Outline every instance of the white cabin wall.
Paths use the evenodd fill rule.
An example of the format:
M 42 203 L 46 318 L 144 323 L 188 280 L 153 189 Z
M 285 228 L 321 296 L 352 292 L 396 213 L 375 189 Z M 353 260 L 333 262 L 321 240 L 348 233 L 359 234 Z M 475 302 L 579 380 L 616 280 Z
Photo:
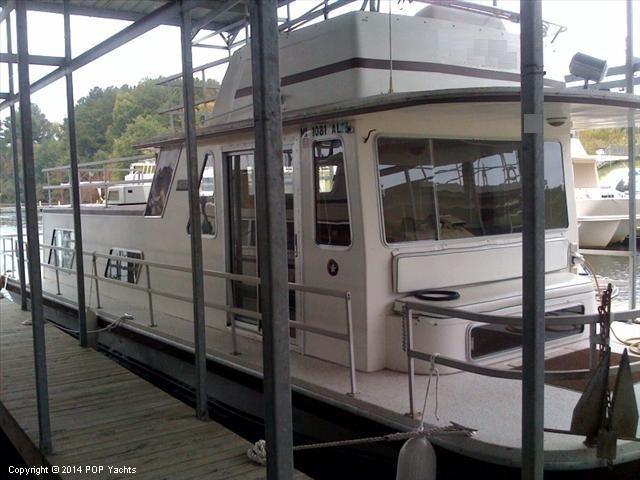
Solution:
M 378 191 L 376 137 L 387 134 L 441 137 L 446 138 L 484 138 L 498 140 L 520 139 L 519 105 L 479 104 L 462 104 L 458 105 L 435 105 L 364 115 L 354 120 L 359 163 L 360 201 L 364 206 L 362 220 L 366 270 L 367 364 L 368 372 L 384 368 L 386 364 L 386 316 L 392 314 L 393 300 L 406 295 L 393 293 L 392 274 L 392 251 L 411 252 L 424 250 L 426 243 L 430 243 L 432 248 L 447 248 L 444 244 L 462 247 L 470 240 L 474 243 L 485 242 L 491 237 L 440 242 L 419 242 L 386 246 L 384 243 L 380 201 Z M 577 232 L 575 224 L 575 207 L 569 145 L 569 125 L 555 127 L 545 126 L 545 138 L 561 140 L 563 151 L 570 228 L 561 232 L 570 242 L 577 242 Z M 451 269 L 460 268 L 460 284 L 464 284 L 463 266 L 452 264 Z M 503 258 L 504 263 L 521 262 L 515 255 L 513 259 Z M 491 269 L 491 265 L 483 264 L 480 256 L 478 268 Z M 518 235 L 493 237 L 494 238 L 510 237 L 517 241 Z M 369 139 L 365 144 L 364 139 L 372 131 Z

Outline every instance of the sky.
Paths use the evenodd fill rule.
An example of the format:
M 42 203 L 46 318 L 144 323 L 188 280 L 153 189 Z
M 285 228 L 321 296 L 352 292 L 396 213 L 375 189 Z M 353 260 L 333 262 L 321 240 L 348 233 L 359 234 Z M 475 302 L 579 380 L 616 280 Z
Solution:
M 553 58 L 567 73 L 571 56 L 578 51 L 600 58 L 607 59 L 609 66 L 622 65 L 625 60 L 626 24 L 626 0 L 543 0 L 543 19 L 568 27 L 545 52 L 547 61 Z M 76 100 L 86 95 L 94 87 L 120 86 L 124 84 L 135 85 L 142 79 L 175 74 L 181 70 L 179 32 L 177 27 L 161 26 L 74 72 L 74 87 Z M 30 54 L 64 56 L 62 15 L 28 11 Z M 77 16 L 71 16 L 72 52 L 74 57 L 125 27 L 129 22 Z M 62 79 L 32 95 L 32 101 L 38 104 L 49 120 L 61 122 L 66 116 L 65 83 Z M 382 0 L 381 11 L 402 14 L 413 14 L 424 6 L 418 2 Z M 193 65 L 197 66 L 220 58 L 227 54 L 219 50 L 193 47 Z M 636 57 L 640 57 L 640 0 L 633 0 L 635 33 L 634 52 Z M 297 0 L 292 7 L 292 15 L 303 13 L 317 4 L 319 0 Z M 31 66 L 30 71 L 31 83 L 56 67 Z M 498 8 L 515 11 L 519 10 L 519 0 L 497 0 Z M 8 91 L 7 64 L 0 64 L 0 91 Z M 206 77 L 222 81 L 226 66 L 221 66 L 206 71 Z M 0 51 L 7 52 L 5 22 L 0 25 Z M 339 10 L 332 15 L 359 8 L 362 3 L 357 3 Z M 518 25 L 507 25 L 508 30 L 517 31 Z M 474 0 L 478 3 L 491 5 L 492 1 Z M 0 119 L 8 115 L 8 108 L 0 113 Z M 281 15 L 285 16 L 285 10 L 281 8 Z

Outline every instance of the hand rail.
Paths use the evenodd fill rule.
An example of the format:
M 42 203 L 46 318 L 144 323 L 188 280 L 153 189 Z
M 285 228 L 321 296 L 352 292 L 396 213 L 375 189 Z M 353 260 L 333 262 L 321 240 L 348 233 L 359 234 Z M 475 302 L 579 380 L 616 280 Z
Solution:
M 150 268 L 156 268 L 190 274 L 192 270 L 188 267 L 102 253 L 83 251 L 83 256 L 91 257 L 92 267 L 92 273 L 85 273 L 85 277 L 95 282 L 97 302 L 97 309 L 101 308 L 99 287 L 99 283 L 102 282 L 146 293 L 150 315 L 150 327 L 157 326 L 154 319 L 153 294 L 192 304 L 193 298 L 151 288 L 151 277 Z M 348 357 L 350 380 L 350 390 L 347 394 L 354 397 L 357 393 L 355 358 L 353 339 L 352 302 L 351 292 L 322 287 L 310 286 L 292 282 L 287 282 L 290 290 L 344 299 L 346 314 L 346 334 L 289 319 L 290 328 L 344 341 L 348 344 Z M 106 260 L 116 260 L 138 265 L 145 268 L 147 287 L 114 279 L 98 276 L 97 262 L 98 258 Z M 241 315 L 259 321 L 263 318 L 260 313 L 254 311 L 211 302 L 205 302 L 205 306 L 232 314 L 230 318 L 234 351 L 235 355 L 237 348 L 235 315 Z M 256 286 L 260 286 L 260 278 L 251 276 L 220 271 L 204 269 L 204 276 L 219 278 L 229 281 L 236 281 Z M 54 254 L 55 264 L 41 262 L 41 266 L 55 271 L 57 291 L 60 295 L 59 272 L 70 274 L 76 274 L 75 269 L 70 269 L 57 265 L 58 256 Z M 75 252 L 74 248 L 51 245 L 39 244 L 41 250 L 69 252 Z
M 148 160 L 156 160 L 156 158 L 152 156 L 144 155 L 137 155 L 128 157 L 118 158 L 88 162 L 78 164 L 78 168 L 82 168 L 92 166 L 103 165 L 107 165 L 119 163 L 134 162 Z M 55 171 L 65 171 L 70 169 L 70 165 L 62 165 L 58 166 L 50 167 L 42 169 L 43 173 Z
M 487 323 L 513 325 L 522 325 L 522 317 L 511 317 L 472 313 L 453 308 L 437 307 L 432 305 L 407 302 L 403 306 L 403 339 L 407 342 L 402 346 L 407 355 L 410 415 L 415 416 L 414 398 L 415 382 L 415 360 L 430 362 L 471 373 L 503 379 L 522 380 L 522 370 L 486 367 L 440 355 L 436 353 L 428 353 L 413 349 L 413 313 L 432 313 L 449 316 L 444 318 L 460 318 L 478 322 Z M 545 381 L 585 379 L 592 369 L 576 369 L 574 370 L 565 370 L 545 371 Z M 569 319 L 577 319 L 581 317 L 571 316 L 545 316 L 545 324 L 550 325 L 566 325 Z M 612 311 L 611 322 L 624 318 L 635 318 L 640 316 L 640 310 L 622 312 L 614 321 Z M 571 322 L 571 324 L 592 324 L 600 321 L 600 315 L 586 315 L 582 317 L 587 321 Z M 640 360 L 631 364 L 633 370 L 640 368 Z M 595 332 L 591 332 L 590 338 L 591 344 L 595 345 Z M 551 323 L 550 320 L 560 320 L 564 321 L 560 323 Z M 614 372 L 619 366 L 613 366 L 609 369 Z

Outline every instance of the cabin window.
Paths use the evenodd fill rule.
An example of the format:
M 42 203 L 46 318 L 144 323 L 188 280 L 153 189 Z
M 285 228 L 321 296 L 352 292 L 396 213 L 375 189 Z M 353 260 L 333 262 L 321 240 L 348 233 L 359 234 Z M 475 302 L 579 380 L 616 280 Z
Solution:
M 433 166 L 429 159 L 429 141 L 425 139 L 407 138 L 379 138 L 378 143 L 378 167 L 380 187 L 383 209 L 383 222 L 386 242 L 393 243 L 422 240 L 432 240 L 437 238 L 437 231 Z
M 315 206 L 315 229 L 316 243 L 321 245 L 346 246 L 351 245 L 351 230 L 344 161 L 343 146 L 341 140 L 327 140 L 313 143 Z
M 111 248 L 109 254 L 110 256 L 122 257 L 122 260 L 109 258 L 106 267 L 104 276 L 108 278 L 134 284 L 137 284 L 142 265 L 126 260 L 129 259 L 143 259 L 143 253 L 140 251 L 129 250 L 121 248 Z
M 48 264 L 57 266 L 68 269 L 72 269 L 75 255 L 75 251 L 59 250 L 55 250 L 51 249 L 49 253 Z M 74 237 L 74 233 L 72 230 L 64 229 L 54 229 L 53 231 L 51 243 L 52 246 L 73 249 L 75 245 Z
M 148 197 L 145 212 L 145 216 L 150 217 L 155 217 L 162 216 L 167 202 L 181 149 L 177 148 L 174 149 L 162 150 L 158 156 L 154 175 Z
M 199 193 L 199 199 L 201 226 L 203 236 L 215 236 L 216 232 L 216 215 L 215 192 L 214 157 L 212 153 L 206 153 L 205 160 L 200 178 Z M 189 220 L 187 227 L 187 233 L 191 235 L 191 225 Z
M 378 169 L 382 201 L 385 238 L 388 243 L 435 239 L 450 239 L 522 232 L 522 201 L 520 167 L 520 141 L 506 141 L 442 139 L 378 138 Z M 568 220 L 561 145 L 557 142 L 545 142 L 545 177 L 546 229 L 567 228 Z

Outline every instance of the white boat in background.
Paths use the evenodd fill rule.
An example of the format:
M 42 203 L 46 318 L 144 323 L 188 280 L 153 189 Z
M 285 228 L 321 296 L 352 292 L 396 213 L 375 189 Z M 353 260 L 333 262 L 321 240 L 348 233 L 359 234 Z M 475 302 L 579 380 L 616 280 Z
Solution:
M 628 215 L 629 210 L 628 191 L 628 171 L 626 167 L 621 167 L 610 172 L 601 179 L 597 168 L 601 162 L 626 160 L 626 157 L 616 157 L 588 154 L 578 138 L 571 138 L 571 148 L 576 204 L 576 212 L 579 230 L 579 245 L 583 248 L 605 248 L 609 245 L 623 242 L 629 236 Z M 636 199 L 637 211 L 640 212 L 640 197 Z M 640 214 L 636 217 L 640 220 Z

